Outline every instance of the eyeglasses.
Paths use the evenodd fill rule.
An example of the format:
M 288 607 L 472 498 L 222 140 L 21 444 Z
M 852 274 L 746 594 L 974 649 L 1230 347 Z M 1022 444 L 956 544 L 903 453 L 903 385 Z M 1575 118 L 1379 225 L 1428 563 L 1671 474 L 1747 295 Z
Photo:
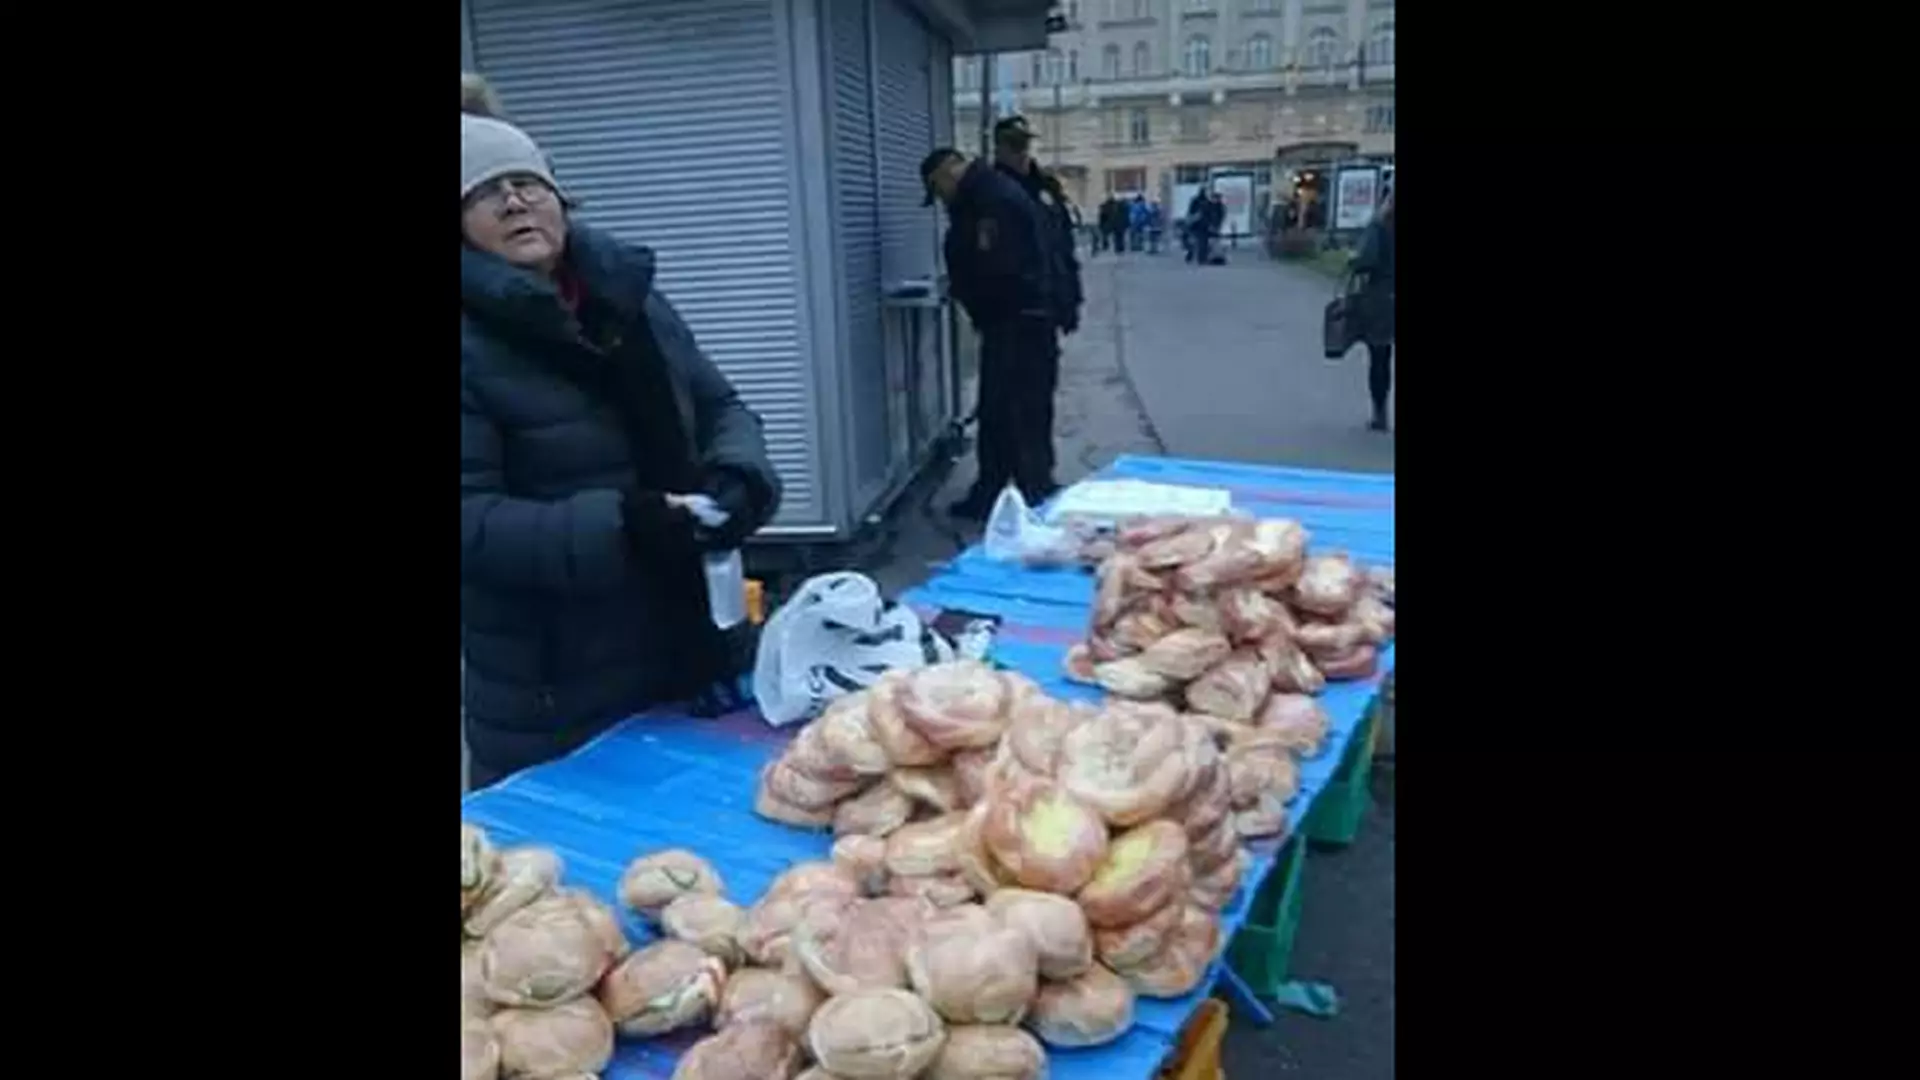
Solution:
M 529 176 L 507 176 L 498 178 L 476 188 L 469 198 L 473 204 L 497 208 L 504 207 L 509 196 L 517 196 L 522 204 L 529 207 L 541 205 L 553 199 L 555 193 L 541 179 Z

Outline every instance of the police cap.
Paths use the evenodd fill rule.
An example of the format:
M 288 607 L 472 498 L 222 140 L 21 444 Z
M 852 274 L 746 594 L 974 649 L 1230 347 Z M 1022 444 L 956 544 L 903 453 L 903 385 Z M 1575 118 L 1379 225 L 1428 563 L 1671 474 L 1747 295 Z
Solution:
M 1016 151 L 1023 151 L 1033 140 L 1035 136 L 1030 124 L 1024 116 L 1015 114 L 997 121 L 993 127 L 992 134 L 996 144 L 1005 145 Z

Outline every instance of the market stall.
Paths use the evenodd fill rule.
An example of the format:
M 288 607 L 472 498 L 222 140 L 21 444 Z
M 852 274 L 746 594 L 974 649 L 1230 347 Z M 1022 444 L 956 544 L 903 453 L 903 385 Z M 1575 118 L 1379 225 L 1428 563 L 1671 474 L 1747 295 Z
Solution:
M 763 767 L 791 741 L 795 728 L 775 729 L 750 712 L 709 721 L 670 715 L 640 717 L 616 728 L 564 760 L 530 770 L 463 799 L 463 819 L 485 829 L 496 845 L 538 844 L 554 850 L 564 862 L 566 883 L 615 906 L 626 938 L 637 945 L 656 939 L 658 932 L 616 900 L 619 881 L 635 855 L 675 847 L 703 854 L 725 880 L 728 896 L 749 904 L 795 862 L 828 859 L 833 837 L 772 822 L 753 812 Z M 1079 570 L 1037 570 L 996 562 L 973 549 L 903 599 L 922 611 L 959 610 L 1002 618 L 991 659 L 1036 681 L 1047 694 L 1069 700 L 1100 696 L 1065 675 L 1067 652 L 1086 637 L 1095 599 L 1093 577 Z M 1306 526 L 1316 549 L 1338 548 L 1369 565 L 1391 565 L 1393 557 L 1392 477 L 1127 457 L 1114 462 L 1102 475 L 1227 489 L 1238 509 L 1261 518 L 1290 518 Z M 1135 1005 L 1132 1028 L 1115 1041 L 1089 1049 L 1048 1049 L 1049 1072 L 1058 1080 L 1151 1077 L 1177 1046 L 1182 1031 L 1213 989 L 1222 959 L 1193 992 L 1168 1001 L 1142 996 Z M 1329 685 L 1318 698 L 1329 723 L 1319 752 L 1299 763 L 1297 789 L 1285 806 L 1290 834 L 1301 826 L 1363 732 L 1367 708 L 1394 662 L 1391 643 L 1379 651 L 1376 674 Z M 605 1077 L 668 1079 L 683 1052 L 709 1032 L 697 1027 L 647 1040 L 622 1040 Z M 1285 836 L 1249 842 L 1250 861 L 1237 891 L 1218 914 L 1223 941 L 1246 923 L 1254 899 L 1287 845 Z

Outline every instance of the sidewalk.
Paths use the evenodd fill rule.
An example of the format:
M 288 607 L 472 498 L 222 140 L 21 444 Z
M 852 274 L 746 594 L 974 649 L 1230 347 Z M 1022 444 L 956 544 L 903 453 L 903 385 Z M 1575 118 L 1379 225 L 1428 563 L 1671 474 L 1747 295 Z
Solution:
M 1270 261 L 1253 246 L 1244 244 L 1223 267 L 1194 267 L 1178 256 L 1099 258 L 1088 268 L 1095 276 L 1108 277 L 1113 308 L 1089 319 L 1119 326 L 1119 364 L 1132 379 L 1151 425 L 1175 456 L 1384 472 L 1393 470 L 1393 437 L 1365 429 L 1368 412 L 1365 349 L 1354 349 L 1341 363 L 1326 362 L 1320 345 L 1324 306 L 1337 293 L 1337 284 L 1307 268 Z

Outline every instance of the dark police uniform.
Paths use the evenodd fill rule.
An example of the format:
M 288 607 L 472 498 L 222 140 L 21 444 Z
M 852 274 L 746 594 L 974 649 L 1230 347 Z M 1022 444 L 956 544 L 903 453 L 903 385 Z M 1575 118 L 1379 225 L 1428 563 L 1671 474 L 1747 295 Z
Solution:
M 1055 325 L 1061 333 L 1071 334 L 1078 329 L 1083 297 L 1080 266 L 1075 252 L 1075 230 L 1064 189 L 1056 178 L 1032 162 L 1024 174 L 1000 164 L 995 167 L 1018 183 L 1037 204 L 1051 227 L 1051 267 L 1055 283 L 1054 298 Z M 1044 371 L 1033 379 L 1033 389 L 1043 396 L 1024 414 L 1031 427 L 1020 434 L 1023 442 L 1031 443 L 1043 459 L 1045 482 L 1041 494 L 1049 493 L 1053 485 L 1054 457 L 1053 430 L 1061 351 L 1058 335 L 1049 338 Z
M 1007 482 L 1014 482 L 1030 500 L 1050 494 L 1052 456 L 1051 415 L 1052 384 L 1057 378 L 1057 328 L 1060 304 L 1051 222 L 1019 185 L 985 161 L 975 160 L 966 168 L 948 210 L 950 223 L 943 245 L 951 293 L 968 314 L 980 336 L 979 475 L 965 503 L 982 515 Z M 1034 436 L 1046 424 L 1044 439 Z

